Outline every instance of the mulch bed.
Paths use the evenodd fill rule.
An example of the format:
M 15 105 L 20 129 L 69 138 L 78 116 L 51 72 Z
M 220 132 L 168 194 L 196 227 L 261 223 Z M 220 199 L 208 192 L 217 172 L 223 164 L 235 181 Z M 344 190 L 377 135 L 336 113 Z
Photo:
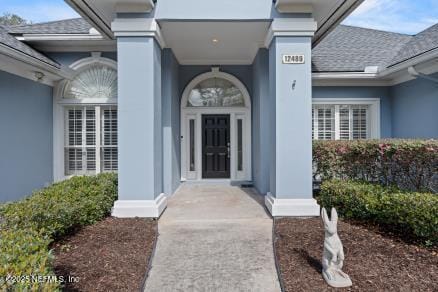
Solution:
M 74 235 L 54 244 L 53 248 L 55 257 L 54 266 L 56 274 L 65 278 L 69 276 L 75 280 L 65 286 L 64 291 L 139 291 L 146 275 L 157 235 L 157 222 L 149 219 L 124 219 L 108 218 L 98 223 L 84 228 Z
M 349 275 L 354 285 L 350 288 L 338 289 L 330 288 L 323 279 L 321 273 L 321 261 L 323 248 L 324 230 L 322 223 L 319 218 L 305 219 L 285 219 L 275 220 L 275 244 L 277 261 L 285 291 L 332 291 L 336 290 L 357 291 L 438 291 L 438 257 L 437 250 L 429 249 L 403 242 L 398 239 L 379 232 L 378 230 L 364 226 L 338 221 L 338 227 L 339 235 L 343 244 L 346 257 L 343 270 Z

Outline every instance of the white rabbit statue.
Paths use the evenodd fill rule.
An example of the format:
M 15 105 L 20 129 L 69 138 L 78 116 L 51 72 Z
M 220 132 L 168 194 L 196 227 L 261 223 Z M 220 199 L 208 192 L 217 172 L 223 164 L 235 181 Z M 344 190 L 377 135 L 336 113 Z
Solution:
M 324 224 L 325 232 L 324 248 L 322 262 L 323 269 L 322 272 L 323 277 L 327 283 L 329 285 L 336 288 L 344 287 L 348 287 L 352 285 L 350 277 L 342 271 L 343 263 L 345 258 L 342 244 L 337 232 L 337 226 L 338 216 L 335 208 L 332 208 L 331 213 L 331 221 L 329 220 L 326 209 L 322 207 L 321 216 Z

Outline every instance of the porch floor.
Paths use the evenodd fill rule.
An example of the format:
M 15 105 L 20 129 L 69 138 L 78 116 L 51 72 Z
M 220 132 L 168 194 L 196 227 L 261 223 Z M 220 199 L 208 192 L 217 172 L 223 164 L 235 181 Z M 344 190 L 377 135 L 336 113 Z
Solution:
M 155 255 L 152 260 L 152 268 L 147 279 L 145 291 L 260 291 L 267 292 L 280 290 L 273 252 L 272 235 L 272 229 L 273 221 L 264 209 L 263 198 L 251 189 L 242 189 L 238 187 L 211 185 L 188 185 L 183 185 L 169 201 L 167 209 L 158 222 L 159 234 Z

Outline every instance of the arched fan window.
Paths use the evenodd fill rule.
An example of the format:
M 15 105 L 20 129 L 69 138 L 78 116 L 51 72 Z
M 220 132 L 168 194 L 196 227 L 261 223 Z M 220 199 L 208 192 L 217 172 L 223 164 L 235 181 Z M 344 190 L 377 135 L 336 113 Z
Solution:
M 241 107 L 245 106 L 244 98 L 242 92 L 234 84 L 229 81 L 222 78 L 210 78 L 199 83 L 196 87 L 191 90 L 188 100 L 187 107 Z
M 117 98 L 117 72 L 113 68 L 100 64 L 96 64 L 81 72 L 75 76 L 73 80 L 67 83 L 64 92 L 64 98 L 71 99 L 100 98 L 114 99 Z

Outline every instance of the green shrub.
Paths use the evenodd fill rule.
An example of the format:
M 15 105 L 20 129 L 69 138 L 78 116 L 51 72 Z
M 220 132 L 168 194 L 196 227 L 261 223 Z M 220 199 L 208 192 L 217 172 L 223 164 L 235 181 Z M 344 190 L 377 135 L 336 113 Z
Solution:
M 370 182 L 375 182 L 386 186 L 395 185 L 402 189 L 414 191 L 434 192 L 438 192 L 438 141 L 433 140 L 356 140 L 354 141 L 314 141 L 313 146 L 314 176 L 318 179 L 326 180 L 336 178 L 342 179 L 363 180 Z
M 116 176 L 113 174 L 102 174 L 102 175 L 90 177 L 74 177 L 69 180 L 55 184 L 49 187 L 36 192 L 31 196 L 21 201 L 5 205 L 0 208 L 0 213 L 3 218 L 5 224 L 10 227 L 14 227 L 18 229 L 32 228 L 40 232 L 45 235 L 55 238 L 64 235 L 74 228 L 95 223 L 110 213 L 110 211 L 117 194 Z
M 363 182 L 332 180 L 326 181 L 322 184 L 320 196 L 318 198 L 321 205 L 328 208 L 335 207 L 343 218 L 362 220 L 390 228 L 395 232 L 403 236 L 418 239 L 430 245 L 438 245 L 438 196 L 430 193 L 418 193 L 402 191 L 394 187 L 385 187 Z
M 50 281 L 30 277 L 51 277 L 55 276 L 51 266 L 52 257 L 50 252 L 48 252 L 49 239 L 42 236 L 37 232 L 31 229 L 24 229 L 20 230 L 14 229 L 2 229 L 0 233 L 0 290 L 5 291 L 5 290 L 24 291 L 30 290 L 33 291 L 54 291 L 59 290 L 59 285 L 53 277 Z
M 65 235 L 79 227 L 95 223 L 110 214 L 110 210 L 117 196 L 117 174 L 102 174 L 97 176 L 77 177 L 58 183 L 36 192 L 32 196 L 17 202 L 0 206 L 1 229 L 0 248 L 0 290 L 12 289 L 37 291 L 42 290 L 55 290 L 59 287 L 59 283 L 47 282 L 24 281 L 23 283 L 13 283 L 6 281 L 6 275 L 19 276 L 29 276 L 33 275 L 44 276 L 54 276 L 50 263 L 51 257 L 48 245 L 61 236 Z

